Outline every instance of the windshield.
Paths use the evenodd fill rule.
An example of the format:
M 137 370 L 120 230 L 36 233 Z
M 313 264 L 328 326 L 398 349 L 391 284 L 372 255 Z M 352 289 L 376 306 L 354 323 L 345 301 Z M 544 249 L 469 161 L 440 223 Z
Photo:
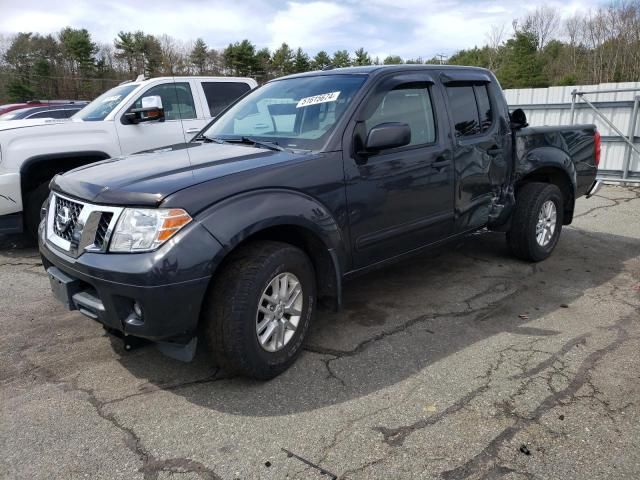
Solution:
M 111 89 L 98 97 L 75 114 L 72 118 L 87 121 L 103 121 L 110 112 L 130 93 L 140 85 L 136 84 L 124 84 Z
M 337 75 L 306 77 L 299 77 L 271 82 L 249 94 L 216 120 L 204 133 L 205 137 L 212 139 L 231 140 L 243 137 L 249 137 L 276 143 L 285 148 L 312 150 L 319 150 L 324 144 L 328 136 L 364 82 L 366 77 L 358 75 Z

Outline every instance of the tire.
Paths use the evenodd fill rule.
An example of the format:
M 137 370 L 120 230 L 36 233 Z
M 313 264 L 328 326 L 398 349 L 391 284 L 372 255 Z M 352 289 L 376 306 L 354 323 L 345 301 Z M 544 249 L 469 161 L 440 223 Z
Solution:
M 38 228 L 40 221 L 40 214 L 42 206 L 48 197 L 49 193 L 49 182 L 45 182 L 36 187 L 25 195 L 24 215 L 25 225 L 25 231 L 31 240 L 37 240 Z
M 519 191 L 516 197 L 516 207 L 513 214 L 511 228 L 507 233 L 507 241 L 513 255 L 521 259 L 534 262 L 539 262 L 549 257 L 557 244 L 562 229 L 563 219 L 563 196 L 559 188 L 552 184 L 533 182 L 524 185 Z M 547 227 L 537 230 L 539 219 L 544 205 L 547 213 L 555 208 L 555 223 L 552 234 Z M 539 241 L 539 234 L 545 233 L 542 242 Z M 547 221 L 547 225 L 551 225 L 552 221 Z M 553 203 L 552 208 L 548 202 Z M 546 219 L 551 217 L 545 215 Z
M 316 296 L 315 274 L 311 261 L 303 251 L 289 244 L 271 241 L 261 241 L 243 247 L 231 257 L 210 287 L 203 310 L 204 334 L 216 362 L 228 372 L 262 380 L 271 379 L 288 369 L 299 355 L 315 310 Z M 292 315 L 264 300 L 263 293 L 278 295 L 272 288 L 273 282 L 282 281 L 292 293 L 290 299 L 295 295 L 294 276 L 303 290 L 295 299 L 296 305 L 289 311 L 299 311 L 300 315 Z M 274 335 L 267 337 L 271 325 L 287 324 L 291 327 L 293 321 L 298 321 L 295 330 L 285 330 L 282 337 Z M 270 308 L 277 308 L 268 315 L 262 312 Z M 259 338 L 260 327 L 262 331 L 263 347 Z

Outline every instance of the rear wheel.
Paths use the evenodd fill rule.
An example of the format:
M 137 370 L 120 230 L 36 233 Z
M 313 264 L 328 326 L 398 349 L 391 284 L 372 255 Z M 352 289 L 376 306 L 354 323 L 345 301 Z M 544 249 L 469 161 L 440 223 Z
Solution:
M 265 241 L 255 243 L 242 248 L 232 256 L 211 286 L 203 314 L 205 334 L 213 354 L 219 365 L 231 372 L 259 379 L 270 379 L 285 371 L 295 360 L 299 354 L 315 309 L 316 293 L 315 277 L 312 263 L 305 253 L 296 247 L 280 242 Z
M 513 215 L 511 228 L 507 235 L 507 240 L 513 254 L 517 257 L 525 260 L 537 262 L 546 259 L 553 251 L 558 241 L 561 232 L 563 221 L 563 196 L 558 187 L 552 184 L 537 182 L 524 184 L 520 189 L 516 198 L 516 207 Z

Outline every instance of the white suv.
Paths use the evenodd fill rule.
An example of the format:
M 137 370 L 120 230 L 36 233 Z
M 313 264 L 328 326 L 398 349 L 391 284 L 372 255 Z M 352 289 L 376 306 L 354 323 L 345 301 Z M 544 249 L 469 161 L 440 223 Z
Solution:
M 55 174 L 96 161 L 188 141 L 214 117 L 235 100 L 257 86 L 255 80 L 248 78 L 224 77 L 165 77 L 124 83 L 104 93 L 73 116 L 71 120 L 59 121 L 18 120 L 0 125 L 0 233 L 17 233 L 25 229 L 32 234 L 36 234 L 41 205 L 48 195 L 48 183 Z

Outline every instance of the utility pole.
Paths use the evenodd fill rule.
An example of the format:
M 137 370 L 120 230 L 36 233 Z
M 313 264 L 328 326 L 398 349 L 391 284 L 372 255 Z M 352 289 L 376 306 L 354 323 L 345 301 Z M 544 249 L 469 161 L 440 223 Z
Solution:
M 445 63 L 444 60 L 446 57 L 446 55 L 442 54 L 436 54 L 436 57 L 439 58 L 439 62 L 442 66 Z

